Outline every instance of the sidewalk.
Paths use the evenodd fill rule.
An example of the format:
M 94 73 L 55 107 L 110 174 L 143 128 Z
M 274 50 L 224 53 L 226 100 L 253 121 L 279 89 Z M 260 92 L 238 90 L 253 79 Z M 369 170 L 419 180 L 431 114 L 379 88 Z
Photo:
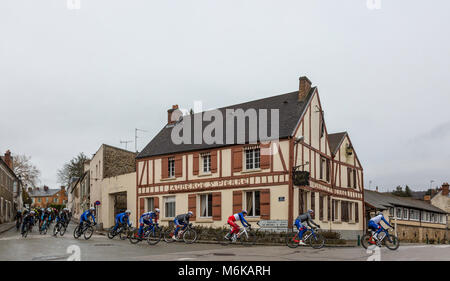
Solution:
M 8 223 L 4 223 L 0 224 L 0 234 L 1 234 L 15 227 L 15 222 L 10 222 Z

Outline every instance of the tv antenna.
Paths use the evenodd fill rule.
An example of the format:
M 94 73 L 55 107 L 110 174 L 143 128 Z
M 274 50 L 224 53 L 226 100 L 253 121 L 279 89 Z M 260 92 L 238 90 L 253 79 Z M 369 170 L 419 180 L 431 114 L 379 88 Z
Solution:
M 127 151 L 127 144 L 132 142 L 134 141 L 124 141 L 120 140 L 121 145 L 122 144 L 125 144 L 125 148 Z
M 137 147 L 138 131 L 144 132 L 148 132 L 148 131 L 141 129 L 135 128 L 135 150 L 137 154 L 138 150 Z

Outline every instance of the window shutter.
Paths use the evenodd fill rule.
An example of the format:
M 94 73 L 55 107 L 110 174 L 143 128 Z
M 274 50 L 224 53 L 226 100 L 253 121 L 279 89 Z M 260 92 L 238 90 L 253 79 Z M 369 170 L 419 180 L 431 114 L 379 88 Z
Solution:
M 193 156 L 193 173 L 194 175 L 198 175 L 199 173 L 199 153 L 194 153 Z
M 216 173 L 217 171 L 217 151 L 212 151 L 211 154 L 211 171 L 212 173 Z
M 232 149 L 232 154 L 233 168 L 233 172 L 238 172 L 242 171 L 242 149 L 241 147 L 237 147 Z
M 159 208 L 159 197 L 154 197 L 153 201 L 154 205 L 154 208 Z
M 239 213 L 242 209 L 242 191 L 233 191 L 233 213 Z
M 216 193 L 212 193 L 212 212 L 213 220 L 220 220 L 222 219 L 221 210 L 221 192 L 214 192 Z
M 161 159 L 161 175 L 162 179 L 164 179 L 168 178 L 168 157 L 165 157 Z
M 190 219 L 191 221 L 195 221 L 196 217 L 196 208 L 197 198 L 196 194 L 189 194 L 188 197 L 188 211 L 192 211 L 193 215 Z
M 270 143 L 268 144 L 261 144 L 260 149 L 260 168 L 262 169 L 266 169 L 270 168 L 271 155 L 269 154 L 271 153 L 270 148 Z
M 261 219 L 266 220 L 270 220 L 270 189 L 263 189 L 261 190 L 260 191 L 260 205 Z
M 178 155 L 179 156 L 175 156 L 175 177 L 182 177 L 182 170 L 183 166 L 182 165 L 182 156 Z
M 144 207 L 145 208 L 144 198 L 140 198 L 139 211 L 140 209 L 139 214 L 139 218 L 145 211 Z

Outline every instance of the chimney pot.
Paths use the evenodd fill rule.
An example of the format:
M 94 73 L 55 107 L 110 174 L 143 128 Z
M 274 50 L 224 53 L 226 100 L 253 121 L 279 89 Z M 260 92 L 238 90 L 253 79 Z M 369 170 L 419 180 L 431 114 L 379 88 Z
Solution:
M 424 201 L 429 203 L 431 200 L 431 196 L 429 195 L 425 195 L 424 197 Z
M 300 83 L 299 84 L 299 88 L 298 101 L 302 101 L 305 99 L 309 92 L 311 88 L 311 81 L 305 76 L 303 76 L 299 78 Z
M 13 169 L 12 164 L 11 154 L 10 150 L 7 150 L 4 155 L 4 161 L 10 169 Z
M 449 183 L 445 182 L 447 183 L 444 183 L 442 186 L 442 195 L 444 196 L 448 196 L 449 192 Z
M 176 122 L 179 118 L 182 115 L 178 105 L 173 105 L 172 108 L 167 111 L 168 113 L 168 124 L 171 124 Z

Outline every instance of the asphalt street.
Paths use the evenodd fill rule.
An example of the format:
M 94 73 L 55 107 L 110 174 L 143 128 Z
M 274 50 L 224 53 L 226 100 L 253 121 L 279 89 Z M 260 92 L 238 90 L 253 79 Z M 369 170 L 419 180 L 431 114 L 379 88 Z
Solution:
M 307 247 L 302 247 L 295 249 L 291 249 L 285 246 L 224 246 L 216 244 L 207 244 L 197 243 L 189 245 L 180 242 L 167 244 L 162 240 L 157 245 L 151 246 L 144 242 L 134 245 L 127 240 L 123 241 L 117 238 L 109 239 L 105 235 L 94 234 L 88 241 L 83 238 L 75 239 L 73 235 L 74 226 L 72 223 L 64 236 L 53 237 L 50 233 L 41 235 L 34 230 L 24 239 L 14 228 L 0 235 L 0 261 L 13 260 L 33 261 L 54 260 L 107 260 L 182 261 L 292 261 L 305 260 L 312 261 L 316 260 L 337 261 L 380 260 L 404 261 L 427 260 L 431 261 L 442 260 L 450 261 L 450 245 L 401 245 L 398 250 L 392 251 L 385 248 L 368 251 L 360 247 L 342 247 L 336 248 L 328 247 L 318 250 Z

